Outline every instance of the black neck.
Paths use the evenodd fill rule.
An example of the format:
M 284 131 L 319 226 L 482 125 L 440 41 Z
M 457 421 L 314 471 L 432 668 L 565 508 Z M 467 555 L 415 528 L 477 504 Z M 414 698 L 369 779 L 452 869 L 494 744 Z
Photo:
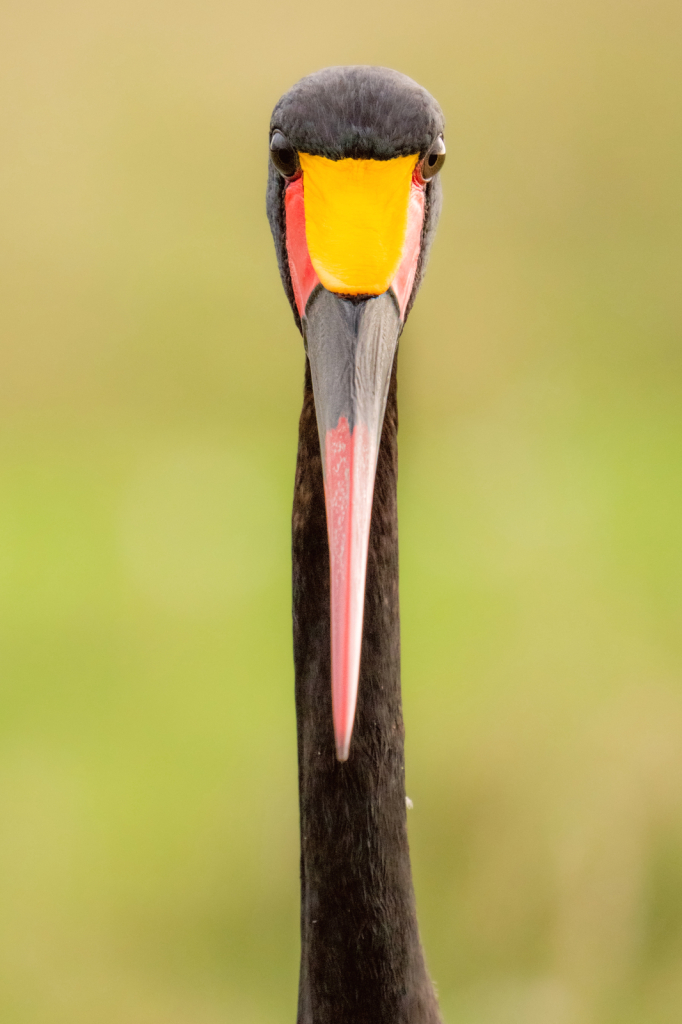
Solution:
M 440 1021 L 435 996 L 425 968 L 418 932 L 407 842 L 404 773 L 404 733 L 401 708 L 397 506 L 397 416 L 395 363 L 392 375 L 378 461 L 370 536 L 358 705 L 349 761 L 343 764 L 335 760 L 331 705 L 329 561 L 321 461 L 310 368 L 307 362 L 303 408 L 301 416 L 293 516 L 293 611 L 298 737 L 301 847 L 301 959 L 298 1024 L 436 1024 Z

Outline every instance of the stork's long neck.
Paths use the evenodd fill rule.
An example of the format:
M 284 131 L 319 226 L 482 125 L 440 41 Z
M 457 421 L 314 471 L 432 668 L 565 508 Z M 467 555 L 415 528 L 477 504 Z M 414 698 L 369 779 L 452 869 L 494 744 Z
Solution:
M 349 761 L 340 764 L 335 758 L 331 703 L 329 562 L 322 471 L 310 367 L 306 362 L 304 401 L 301 417 L 293 515 L 293 611 L 299 762 L 301 854 L 301 960 L 298 1024 L 438 1024 L 440 1019 L 433 989 L 426 971 L 418 933 L 407 840 L 404 774 L 404 733 L 401 708 L 398 576 L 396 370 L 393 366 L 376 476 L 368 560 L 361 671 L 357 711 Z

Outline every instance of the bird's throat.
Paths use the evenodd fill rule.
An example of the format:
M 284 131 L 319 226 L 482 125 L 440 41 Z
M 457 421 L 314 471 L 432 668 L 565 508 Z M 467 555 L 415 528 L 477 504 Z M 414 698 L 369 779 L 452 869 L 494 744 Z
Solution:
M 425 968 L 417 927 L 406 828 L 403 739 L 400 682 L 400 641 L 398 584 L 396 367 L 392 372 L 376 474 L 370 535 L 358 704 L 350 759 L 344 763 L 336 761 L 331 704 L 329 559 L 321 458 L 310 370 L 308 362 L 301 418 L 293 514 L 293 614 L 299 766 L 301 853 L 301 961 L 298 1024 L 438 1024 L 440 1019 L 433 989 Z

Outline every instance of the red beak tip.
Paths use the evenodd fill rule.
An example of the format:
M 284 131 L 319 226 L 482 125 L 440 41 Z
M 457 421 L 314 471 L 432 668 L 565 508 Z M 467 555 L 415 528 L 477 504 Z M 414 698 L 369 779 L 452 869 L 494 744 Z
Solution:
M 350 754 L 350 750 L 354 729 L 354 714 L 355 708 L 353 708 L 353 717 L 350 722 L 334 723 L 334 735 L 336 759 L 340 762 L 344 762 L 348 760 Z
M 350 747 L 350 737 L 346 738 L 336 740 L 336 758 L 338 762 L 343 763 L 348 760 Z

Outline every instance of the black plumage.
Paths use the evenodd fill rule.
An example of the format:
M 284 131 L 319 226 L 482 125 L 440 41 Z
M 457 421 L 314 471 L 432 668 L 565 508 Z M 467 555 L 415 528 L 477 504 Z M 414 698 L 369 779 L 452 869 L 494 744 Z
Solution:
M 419 939 L 407 837 L 404 771 L 404 732 L 401 706 L 397 499 L 397 381 L 393 365 L 376 472 L 368 557 L 359 691 L 351 755 L 344 764 L 336 760 L 332 722 L 330 647 L 330 569 L 322 465 L 310 366 L 306 358 L 303 410 L 301 414 L 293 512 L 293 619 L 299 766 L 301 854 L 301 965 L 297 1024 L 440 1024 L 440 1015 Z M 444 126 L 441 112 L 429 94 L 403 75 L 380 68 L 332 68 L 301 81 L 276 106 L 271 127 L 282 130 L 296 148 L 335 158 L 358 154 L 383 159 L 409 151 L 424 153 Z M 284 285 L 297 318 L 286 259 L 282 177 L 271 169 L 268 187 L 268 210 Z M 436 178 L 428 184 L 420 270 L 428 253 L 440 206 L 440 184 Z
M 444 119 L 439 106 L 427 91 L 407 76 L 387 68 L 358 66 L 326 68 L 299 81 L 278 101 L 271 119 L 271 130 L 282 129 L 296 150 L 337 160 L 347 158 L 384 160 L 419 153 L 423 155 L 444 127 Z

